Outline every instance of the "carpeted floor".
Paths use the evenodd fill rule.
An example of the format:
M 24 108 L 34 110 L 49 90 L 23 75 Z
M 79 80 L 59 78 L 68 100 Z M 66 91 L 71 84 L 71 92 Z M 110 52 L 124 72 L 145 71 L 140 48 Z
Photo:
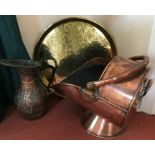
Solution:
M 80 123 L 80 117 L 83 113 L 83 109 L 78 105 L 66 100 L 59 98 L 55 96 L 52 96 L 50 102 L 49 106 L 49 110 L 44 116 L 39 119 L 31 121 L 24 120 L 17 112 L 14 107 L 10 107 L 7 109 L 7 113 L 5 119 L 0 124 L 0 139 L 13 140 L 13 139 L 20 140 L 18 139 L 29 140 L 48 140 L 46 139 L 53 140 L 89 140 L 100 140 L 100 138 L 97 138 L 86 133 Z M 155 139 L 155 116 L 145 115 L 147 114 L 141 113 L 137 113 L 134 117 L 129 123 L 127 128 L 124 133 L 123 133 L 115 138 L 113 139 L 120 140 L 128 140 L 126 139 L 133 140 L 139 139 L 144 140 Z

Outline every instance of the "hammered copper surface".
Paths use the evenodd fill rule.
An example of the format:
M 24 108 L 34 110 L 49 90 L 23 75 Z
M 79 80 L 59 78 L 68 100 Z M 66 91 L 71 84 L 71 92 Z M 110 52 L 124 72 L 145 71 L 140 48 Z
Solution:
M 73 72 L 84 64 L 91 63 L 102 63 L 106 64 L 110 61 L 112 57 L 116 55 L 116 50 L 113 42 L 110 36 L 102 27 L 95 23 L 91 21 L 85 19 L 77 18 L 68 18 L 54 24 L 46 30 L 46 31 L 42 36 L 36 46 L 34 53 L 34 60 L 41 61 L 45 61 L 54 66 L 56 70 L 54 78 L 52 82 L 52 85 L 56 84 L 60 82 L 67 77 Z M 47 87 L 49 83 L 49 78 L 51 73 L 49 70 L 45 70 L 45 75 L 40 74 L 40 78 Z
M 11 67 L 15 67 L 17 69 L 20 79 L 19 87 L 16 93 L 15 98 L 15 103 L 16 107 L 19 112 L 24 118 L 29 120 L 36 119 L 40 117 L 46 112 L 47 108 L 47 104 L 48 96 L 47 89 L 42 85 L 38 76 L 38 71 L 41 67 L 42 69 L 42 64 L 38 62 L 29 60 L 14 60 L 0 59 L 0 64 Z
M 25 70 L 20 68 L 19 70 L 18 68 L 18 72 L 20 76 L 20 84 L 19 88 L 15 97 L 15 104 L 18 111 L 24 118 L 29 120 L 36 119 L 42 116 L 47 110 L 47 100 L 48 96 L 46 88 L 41 84 L 37 74 L 38 71 L 33 69 L 27 69 Z

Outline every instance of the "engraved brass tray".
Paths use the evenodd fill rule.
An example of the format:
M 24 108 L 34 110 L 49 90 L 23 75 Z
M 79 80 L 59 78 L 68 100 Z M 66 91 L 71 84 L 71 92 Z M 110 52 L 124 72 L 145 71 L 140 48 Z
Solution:
M 116 54 L 116 49 L 113 41 L 111 37 L 105 29 L 99 25 L 91 21 L 85 19 L 79 18 L 69 18 L 59 21 L 48 28 L 41 37 L 35 48 L 34 53 L 33 59 L 37 61 L 43 61 L 55 67 L 55 72 L 53 80 L 50 84 L 54 85 L 60 82 L 74 72 L 79 68 L 87 64 L 94 63 L 100 63 L 107 64 Z M 40 71 L 39 75 L 42 81 L 45 86 L 49 86 L 50 77 L 53 73 L 49 69 L 45 69 L 43 75 Z

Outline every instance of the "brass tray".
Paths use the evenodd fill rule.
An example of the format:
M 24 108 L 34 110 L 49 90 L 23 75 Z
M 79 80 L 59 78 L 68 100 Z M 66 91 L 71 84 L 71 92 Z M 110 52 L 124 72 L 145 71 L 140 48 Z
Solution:
M 44 32 L 39 41 L 35 47 L 34 52 L 33 59 L 37 61 L 43 61 L 55 67 L 55 73 L 51 85 L 54 85 L 62 81 L 76 70 L 82 66 L 86 64 L 95 63 L 102 63 L 107 64 L 111 59 L 113 57 L 117 54 L 115 46 L 113 41 L 111 37 L 105 29 L 99 25 L 93 22 L 86 19 L 78 18 L 72 17 L 74 18 L 69 18 L 59 21 L 51 26 Z M 51 70 L 47 69 L 39 73 L 41 80 L 45 86 L 49 86 L 49 82 L 52 74 Z

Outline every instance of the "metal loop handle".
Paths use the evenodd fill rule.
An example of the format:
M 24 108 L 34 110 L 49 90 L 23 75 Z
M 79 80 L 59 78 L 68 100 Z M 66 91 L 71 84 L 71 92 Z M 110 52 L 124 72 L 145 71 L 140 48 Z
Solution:
M 144 69 L 145 69 L 149 62 L 149 57 L 147 56 L 134 56 L 136 57 L 132 57 L 128 58 L 134 61 L 135 61 L 142 60 L 140 61 L 139 62 L 135 67 L 136 68 L 120 73 L 119 75 L 108 78 L 107 79 L 98 81 L 90 82 L 87 83 L 87 89 L 91 89 L 89 90 L 95 89 L 106 84 L 110 84 L 115 83 L 120 81 L 125 80 L 136 75 L 142 71 Z
M 49 64 L 45 61 L 42 61 L 42 64 L 40 70 L 42 74 L 44 74 L 43 71 L 44 69 L 48 69 L 48 68 L 52 70 L 52 75 L 50 77 L 49 82 L 47 87 L 49 91 L 51 89 L 49 89 L 55 74 L 55 67 Z

